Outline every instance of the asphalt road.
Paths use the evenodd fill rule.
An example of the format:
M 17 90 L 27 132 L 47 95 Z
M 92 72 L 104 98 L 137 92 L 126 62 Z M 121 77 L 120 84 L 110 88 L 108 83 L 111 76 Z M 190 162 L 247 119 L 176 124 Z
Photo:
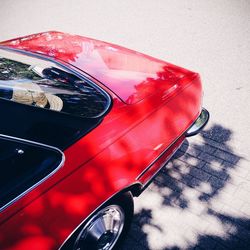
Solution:
M 163 186 L 165 177 L 172 174 L 161 175 L 158 181 L 152 184 L 148 192 L 136 201 L 137 216 L 124 248 L 145 249 L 214 249 L 227 249 L 233 246 L 244 246 L 231 244 L 228 238 L 234 242 L 242 238 L 229 230 L 241 231 L 242 224 L 225 221 L 225 214 L 234 220 L 245 220 L 247 224 L 250 217 L 250 200 L 245 192 L 250 186 L 248 166 L 250 147 L 250 1 L 245 0 L 178 1 L 164 0 L 124 1 L 110 0 L 102 1 L 94 0 L 90 1 L 78 0 L 73 1 L 53 0 L 36 1 L 32 0 L 1 0 L 0 15 L 0 40 L 48 30 L 57 30 L 87 36 L 121 45 L 173 63 L 200 73 L 203 81 L 204 89 L 204 106 L 211 112 L 211 119 L 204 134 L 196 139 L 189 141 L 189 149 L 182 149 L 188 152 L 190 157 L 181 158 L 174 164 L 194 165 L 195 169 L 201 170 L 200 175 L 188 169 L 188 176 L 193 176 L 192 180 L 198 178 L 198 184 L 186 183 L 190 189 L 180 188 L 183 178 L 178 178 L 178 174 L 185 175 L 184 167 L 172 177 L 180 183 L 175 187 L 170 187 L 167 191 Z M 205 214 L 202 222 L 197 219 L 195 223 L 201 225 L 191 232 L 181 224 L 177 224 L 175 234 L 165 232 L 171 224 L 168 217 L 164 217 L 163 222 L 158 219 L 157 206 L 168 214 L 173 214 L 182 221 L 195 221 L 193 215 L 200 217 L 201 213 L 195 214 L 192 209 L 199 207 Z M 187 203 L 182 210 L 182 217 L 176 213 L 180 207 L 181 198 L 176 196 L 164 196 L 165 203 L 160 203 L 163 197 L 156 194 L 181 192 Z M 216 230 L 204 230 L 207 219 Z M 249 225 L 242 223 L 246 230 L 246 239 L 250 240 Z M 209 194 L 213 198 L 203 200 L 198 192 Z M 233 195 L 241 200 L 231 208 Z M 147 199 L 155 202 L 153 207 L 147 207 Z M 219 176 L 223 183 L 217 184 L 214 178 Z M 201 245 L 201 239 L 206 241 L 210 237 L 209 244 Z M 211 204 L 223 208 L 220 213 Z M 187 214 L 184 208 L 191 209 L 192 216 Z M 211 213 L 217 211 L 217 219 L 211 217 Z M 226 193 L 231 197 L 225 198 L 221 193 Z M 230 229 L 222 226 L 231 224 Z M 224 223 L 215 223 L 221 219 Z M 229 188 L 231 192 L 223 192 Z M 165 202 L 171 197 L 169 203 Z M 225 209 L 226 204 L 230 209 Z M 167 183 L 172 182 L 168 178 Z M 210 174 L 209 178 L 206 173 Z

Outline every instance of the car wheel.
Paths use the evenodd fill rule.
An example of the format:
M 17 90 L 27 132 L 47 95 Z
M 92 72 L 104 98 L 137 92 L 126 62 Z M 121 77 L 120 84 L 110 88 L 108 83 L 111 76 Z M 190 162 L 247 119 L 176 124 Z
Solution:
M 130 192 L 128 192 L 112 200 L 100 208 L 83 226 L 74 243 L 73 250 L 112 250 L 116 249 L 120 245 L 126 234 L 130 226 L 133 216 L 134 205 L 133 202 L 133 198 Z

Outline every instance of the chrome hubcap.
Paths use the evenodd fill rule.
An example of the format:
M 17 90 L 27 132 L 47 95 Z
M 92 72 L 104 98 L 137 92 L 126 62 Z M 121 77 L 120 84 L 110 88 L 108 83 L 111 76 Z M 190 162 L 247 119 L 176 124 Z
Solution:
M 121 207 L 117 205 L 111 205 L 99 211 L 84 227 L 78 237 L 76 241 L 74 249 L 79 250 L 86 249 L 105 250 L 109 250 L 113 248 L 119 237 L 121 233 L 124 226 L 124 213 Z

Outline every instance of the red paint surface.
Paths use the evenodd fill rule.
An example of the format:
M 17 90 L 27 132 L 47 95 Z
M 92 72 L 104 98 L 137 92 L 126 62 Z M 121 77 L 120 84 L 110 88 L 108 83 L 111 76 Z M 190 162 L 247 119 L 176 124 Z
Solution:
M 164 89 L 168 88 L 171 92 L 171 87 L 176 88 L 178 84 L 178 80 L 188 75 L 191 76 L 193 73 L 184 69 L 151 57 L 119 46 L 96 40 L 75 35 L 71 35 L 58 32 L 46 32 L 18 39 L 11 40 L 3 43 L 2 44 L 16 48 L 31 51 L 38 53 L 44 54 L 63 61 L 75 66 L 98 80 L 112 90 L 125 102 L 131 104 L 138 102 L 161 88 L 164 83 Z
M 99 85 L 104 87 L 111 95 L 113 99 L 113 106 L 100 125 L 65 151 L 66 161 L 64 167 L 34 190 L 0 213 L 0 249 L 51 249 L 57 249 L 76 226 L 104 201 L 123 188 L 135 182 L 137 178 L 146 167 L 152 164 L 151 168 L 138 180 L 144 184 L 160 167 L 165 158 L 170 156 L 174 150 L 184 138 L 183 137 L 167 151 L 161 159 L 153 164 L 157 157 L 180 136 L 181 136 L 197 117 L 201 107 L 201 84 L 198 74 L 139 53 L 118 46 L 87 38 L 55 32 L 47 32 L 1 43 L 1 45 L 42 54 L 64 62 L 78 68 L 84 74 L 89 74 L 97 80 Z

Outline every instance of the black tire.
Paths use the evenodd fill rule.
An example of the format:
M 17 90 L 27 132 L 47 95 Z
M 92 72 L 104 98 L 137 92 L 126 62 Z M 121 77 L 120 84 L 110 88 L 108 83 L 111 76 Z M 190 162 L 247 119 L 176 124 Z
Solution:
M 109 250 L 118 250 L 121 245 L 130 227 L 134 212 L 134 206 L 133 197 L 130 192 L 126 192 L 112 199 L 106 203 L 101 207 L 85 222 L 81 226 L 61 249 L 86 250 L 98 250 L 102 249 Z M 106 221 L 102 218 L 113 218 L 111 215 L 114 215 L 114 224 L 119 220 L 115 220 L 117 218 L 124 218 L 123 222 L 119 228 L 119 230 L 112 230 L 108 231 L 101 235 L 97 240 L 93 237 L 94 233 L 88 233 L 92 230 L 96 233 L 95 228 L 99 228 L 98 226 L 103 224 L 98 222 Z M 118 233 L 111 233 L 115 231 Z M 106 244 L 105 246 L 105 242 L 109 242 Z M 98 218 L 101 218 L 99 221 Z M 107 248 L 103 248 L 106 246 Z

